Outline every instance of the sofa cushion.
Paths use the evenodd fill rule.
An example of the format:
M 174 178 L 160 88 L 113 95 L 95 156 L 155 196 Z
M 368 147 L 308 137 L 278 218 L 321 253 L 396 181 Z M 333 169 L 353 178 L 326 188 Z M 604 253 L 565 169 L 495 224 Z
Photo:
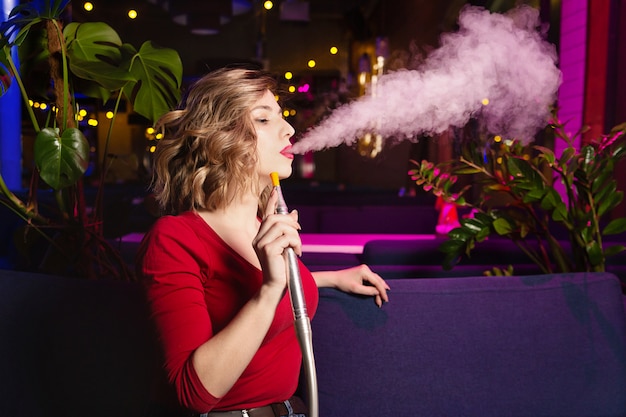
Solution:
M 423 416 L 534 416 L 626 416 L 626 347 L 623 299 L 618 281 L 614 275 L 602 273 L 508 277 L 480 277 L 390 280 L 390 302 L 378 309 L 372 299 L 350 295 L 331 289 L 321 289 L 320 303 L 312 325 L 318 380 L 321 416 L 389 416 L 400 415 Z
M 106 280 L 94 281 L 12 271 L 0 271 L 0 404 L 0 416 L 23 417 L 29 416 L 68 417 L 96 416 L 107 417 L 131 417 L 158 415 L 156 391 L 163 378 L 160 359 L 154 332 L 149 319 L 141 288 L 135 283 Z

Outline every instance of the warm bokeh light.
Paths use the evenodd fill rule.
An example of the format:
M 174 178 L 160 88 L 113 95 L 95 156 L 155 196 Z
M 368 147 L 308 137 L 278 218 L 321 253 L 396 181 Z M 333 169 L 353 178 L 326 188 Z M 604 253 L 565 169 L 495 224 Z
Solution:
M 87 123 L 89 123 L 87 124 L 93 127 L 96 127 L 98 125 L 98 121 L 95 119 L 89 119 Z
M 296 111 L 295 109 L 291 109 L 290 112 L 290 116 L 294 116 L 296 115 Z
M 137 11 L 133 9 L 132 9 L 128 11 L 128 17 L 131 19 L 135 19 L 138 15 Z
M 503 158 L 502 157 L 498 157 L 496 160 L 497 164 L 502 164 L 503 160 Z
M 292 72 L 288 71 L 286 73 L 285 71 L 284 77 L 285 79 L 290 80 L 294 77 L 293 76 Z
M 38 102 L 34 102 L 33 106 L 34 108 L 38 108 L 40 107 L 40 103 Z
M 333 45 L 330 49 L 330 53 L 334 55 L 338 53 L 338 48 L 334 46 Z
M 163 138 L 163 134 L 161 133 L 157 133 L 159 134 L 156 134 L 155 138 L 159 140 Z
M 267 10 L 269 10 L 273 8 L 273 2 L 268 0 L 264 2 L 264 8 Z
M 46 103 L 41 103 L 40 108 L 42 110 L 46 110 L 48 107 Z
M 146 129 L 146 133 L 149 135 L 153 135 L 155 133 L 155 129 L 153 127 L 149 127 Z
M 502 137 L 498 135 L 497 134 L 494 138 L 494 141 L 498 143 L 502 141 Z
M 288 109 L 284 109 L 286 110 L 283 110 L 283 115 L 284 117 L 288 117 L 290 115 L 290 111 Z
M 294 93 L 296 91 L 296 87 L 292 85 L 288 87 L 288 91 L 291 93 Z
M 316 61 L 312 59 L 310 60 L 309 60 L 307 64 L 308 66 L 308 67 L 312 68 L 316 66 Z
M 482 101 L 483 106 L 484 105 L 488 105 L 489 104 L 489 100 L 488 98 L 484 98 Z
M 78 113 L 81 117 L 85 117 L 87 115 L 87 111 L 84 109 L 80 109 Z
M 150 145 L 149 151 L 150 153 L 154 153 L 156 150 L 156 146 L 152 145 L 151 147 Z
M 84 10 L 88 11 L 89 12 L 93 10 L 94 6 L 91 2 L 85 2 L 83 5 Z
M 114 113 L 111 111 L 107 111 L 105 115 L 107 119 L 112 119 L 114 117 Z

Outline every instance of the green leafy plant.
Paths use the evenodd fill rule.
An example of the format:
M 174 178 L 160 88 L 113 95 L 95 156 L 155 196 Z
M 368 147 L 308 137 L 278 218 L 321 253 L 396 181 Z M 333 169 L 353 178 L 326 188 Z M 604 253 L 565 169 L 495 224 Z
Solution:
M 49 247 L 40 268 L 45 272 L 63 273 L 88 277 L 109 276 L 131 278 L 132 274 L 117 252 L 102 235 L 102 200 L 109 155 L 108 149 L 115 117 L 124 98 L 130 104 L 133 111 L 153 122 L 175 105 L 179 98 L 182 79 L 182 63 L 176 51 L 146 42 L 137 50 L 134 46 L 122 42 L 115 30 L 103 22 L 70 23 L 64 26 L 62 17 L 69 4 L 70 0 L 40 0 L 20 4 L 12 10 L 7 20 L 0 25 L 0 94 L 4 94 L 13 84 L 18 87 L 25 104 L 24 108 L 35 132 L 34 149 L 34 167 L 27 198 L 20 198 L 7 187 L 4 178 L 0 177 L 0 202 L 9 208 L 26 223 L 22 239 L 25 243 L 34 235 L 47 239 Z M 113 112 L 100 164 L 100 178 L 96 200 L 92 207 L 86 207 L 83 180 L 90 161 L 89 144 L 79 126 L 77 112 L 79 94 L 105 102 L 113 102 Z M 54 193 L 57 209 L 43 213 L 38 204 L 38 192 L 43 188 Z M 34 96 L 51 104 L 47 117 L 42 121 L 29 104 Z M 15 48 L 19 53 L 20 71 L 11 53 Z M 28 76 L 29 71 L 34 73 L 42 68 L 47 76 Z
M 555 139 L 564 141 L 565 149 L 558 156 L 548 147 L 531 144 L 524 145 L 518 141 L 491 141 L 491 146 L 475 140 L 465 143 L 458 158 L 437 165 L 427 161 L 410 161 L 417 167 L 408 173 L 418 185 L 449 202 L 470 209 L 470 215 L 460 220 L 461 226 L 449 231 L 447 240 L 439 247 L 445 253 L 444 268 L 450 269 L 464 256 L 470 256 L 475 245 L 494 235 L 510 239 L 545 273 L 579 271 L 604 271 L 606 258 L 625 250 L 624 245 L 614 244 L 607 247 L 603 240 L 604 236 L 626 232 L 626 218 L 616 218 L 607 223 L 604 218 L 623 200 L 623 192 L 618 190 L 614 175 L 616 163 L 626 156 L 626 123 L 615 127 L 611 132 L 576 149 L 573 140 L 580 132 L 570 137 L 565 131 L 563 125 L 554 117 L 550 126 Z M 503 269 L 496 266 L 488 275 L 512 275 L 514 270 L 510 267 Z M 564 197 L 553 187 L 562 182 Z M 568 238 L 558 239 L 559 227 Z

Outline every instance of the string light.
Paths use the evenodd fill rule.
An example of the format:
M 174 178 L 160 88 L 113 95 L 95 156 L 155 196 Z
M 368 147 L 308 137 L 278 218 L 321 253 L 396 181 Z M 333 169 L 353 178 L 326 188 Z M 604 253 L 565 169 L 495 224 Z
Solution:
M 131 19 L 133 19 L 137 18 L 138 14 L 136 10 L 132 9 L 128 11 L 128 17 Z
M 482 104 L 486 106 L 487 105 L 489 104 L 489 100 L 488 98 L 484 98 L 482 101 Z
M 312 68 L 316 66 L 316 61 L 312 59 L 310 60 L 309 60 L 307 64 L 308 66 L 308 67 Z
M 338 52 L 338 48 L 334 46 L 333 45 L 330 49 L 330 53 L 333 55 L 336 55 Z
M 288 71 L 284 74 L 284 78 L 288 80 L 290 80 L 294 77 L 293 76 L 292 72 Z
M 88 12 L 92 11 L 94 9 L 94 5 L 90 2 L 85 2 L 83 5 L 84 10 L 86 10 Z
M 264 8 L 267 10 L 271 10 L 273 7 L 273 2 L 268 0 L 264 2 Z

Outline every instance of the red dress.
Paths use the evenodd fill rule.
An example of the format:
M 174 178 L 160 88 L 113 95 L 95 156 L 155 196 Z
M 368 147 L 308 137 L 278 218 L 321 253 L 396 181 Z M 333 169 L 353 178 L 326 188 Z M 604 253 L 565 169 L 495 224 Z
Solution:
M 216 398 L 203 387 L 192 365 L 191 356 L 194 350 L 227 325 L 240 309 L 258 290 L 262 283 L 262 272 L 227 245 L 196 212 L 186 212 L 176 216 L 164 216 L 158 220 L 144 239 L 138 257 L 139 270 L 145 281 L 149 303 L 162 342 L 168 379 L 175 387 L 180 403 L 187 408 L 199 412 L 259 407 L 274 402 L 284 401 L 293 395 L 297 387 L 302 357 L 293 322 L 293 314 L 288 294 L 279 302 L 274 319 L 262 344 L 249 365 L 229 392 L 223 398 Z M 313 317 L 318 303 L 318 290 L 311 274 L 300 262 L 301 275 L 309 316 Z

